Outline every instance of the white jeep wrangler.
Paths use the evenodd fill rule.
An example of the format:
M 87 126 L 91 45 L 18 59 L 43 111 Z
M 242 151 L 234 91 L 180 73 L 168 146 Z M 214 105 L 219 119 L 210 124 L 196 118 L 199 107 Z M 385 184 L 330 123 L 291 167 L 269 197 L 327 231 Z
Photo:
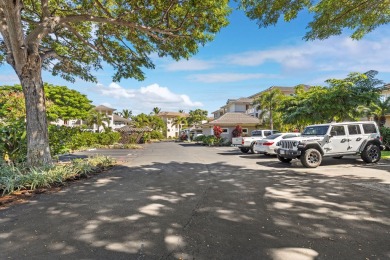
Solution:
M 339 159 L 346 155 L 357 155 L 361 157 L 365 163 L 375 163 L 379 161 L 381 157 L 381 151 L 383 148 L 379 130 L 375 122 L 369 121 L 364 122 L 355 122 L 333 123 L 307 126 L 300 137 L 283 140 L 279 141 L 276 151 L 279 161 L 287 163 L 296 158 L 300 160 L 304 167 L 314 168 L 320 165 L 323 157 L 331 157 Z

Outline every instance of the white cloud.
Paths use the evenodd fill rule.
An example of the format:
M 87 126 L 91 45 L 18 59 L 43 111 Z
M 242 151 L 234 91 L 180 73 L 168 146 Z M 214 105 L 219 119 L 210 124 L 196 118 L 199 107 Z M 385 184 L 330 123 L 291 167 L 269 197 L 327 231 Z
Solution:
M 125 89 L 116 83 L 112 83 L 107 87 L 109 88 L 105 88 L 103 85 L 99 84 L 97 86 L 98 89 L 102 95 L 112 97 L 116 99 L 123 98 L 131 98 L 135 97 L 134 90 L 130 89 Z
M 134 111 L 149 113 L 155 107 L 159 107 L 163 110 L 169 110 L 176 111 L 180 109 L 191 109 L 204 106 L 201 102 L 192 101 L 188 95 L 174 93 L 166 87 L 162 87 L 157 84 L 153 84 L 148 86 L 137 89 L 126 89 L 116 83 L 111 83 L 107 88 L 101 84 L 98 84 L 94 90 L 94 91 L 107 98 L 105 103 L 109 104 L 115 102 L 115 105 L 110 105 L 110 107 L 116 108 L 119 110 L 130 107 L 134 108 Z
M 296 46 L 281 46 L 267 50 L 245 52 L 227 56 L 226 60 L 228 64 L 243 66 L 258 66 L 263 65 L 267 62 L 275 62 L 281 65 L 285 71 L 302 71 L 310 69 L 311 72 L 318 71 L 353 71 L 364 72 L 371 69 L 377 70 L 383 72 L 390 72 L 390 66 L 388 66 L 388 58 L 390 54 L 390 39 L 383 36 L 373 40 L 365 39 L 358 41 L 353 40 L 350 38 L 340 36 L 321 41 L 305 42 Z
M 214 67 L 214 62 L 195 59 L 190 59 L 192 60 L 182 60 L 168 64 L 165 68 L 168 71 L 194 71 L 205 70 L 210 69 Z
M 188 77 L 191 81 L 192 80 L 205 83 L 217 83 L 234 82 L 247 80 L 265 78 L 272 78 L 276 76 L 274 75 L 270 75 L 258 73 L 247 74 L 243 73 L 211 73 L 209 74 L 195 74 Z

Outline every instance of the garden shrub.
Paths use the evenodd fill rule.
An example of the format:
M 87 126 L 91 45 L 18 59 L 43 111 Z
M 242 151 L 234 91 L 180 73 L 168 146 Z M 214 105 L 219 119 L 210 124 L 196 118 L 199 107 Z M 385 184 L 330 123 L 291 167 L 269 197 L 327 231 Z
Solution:
M 0 165 L 0 195 L 10 194 L 12 192 L 24 189 L 31 190 L 42 188 L 48 188 L 54 185 L 60 185 L 67 180 L 72 179 L 77 179 L 83 177 L 88 177 L 88 175 L 99 171 L 108 167 L 112 166 L 115 162 L 111 157 L 97 155 L 86 159 L 79 159 L 73 160 L 70 164 L 62 165 L 56 165 L 52 167 L 32 168 L 25 168 L 6 165 Z
M 150 135 L 151 139 L 156 139 L 160 140 L 165 138 L 164 137 L 163 135 L 160 131 L 156 130 L 152 130 L 154 131 L 150 132 Z
M 14 164 L 19 163 L 26 161 L 27 149 L 26 126 L 24 121 L 12 121 L 14 122 L 0 123 L 0 150 L 1 158 L 9 161 Z
M 232 136 L 234 137 L 238 137 L 242 136 L 242 127 L 239 125 L 238 124 L 232 132 Z
M 213 128 L 214 135 L 216 138 L 220 138 L 223 131 L 221 127 L 217 125 L 216 124 Z
M 381 135 L 383 139 L 383 144 L 386 146 L 386 150 L 390 150 L 390 128 L 388 127 L 381 127 L 380 130 Z
M 116 132 L 101 132 L 103 133 L 98 133 L 98 144 L 105 145 L 111 145 L 118 142 L 119 141 L 121 137 L 120 133 Z

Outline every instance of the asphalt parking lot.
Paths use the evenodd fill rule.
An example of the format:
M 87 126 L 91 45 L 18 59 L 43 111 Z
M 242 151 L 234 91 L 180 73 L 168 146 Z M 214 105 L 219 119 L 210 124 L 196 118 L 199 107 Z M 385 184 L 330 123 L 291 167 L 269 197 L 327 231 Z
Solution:
M 58 193 L 39 195 L 27 204 L 19 205 L 0 211 L 0 246 L 1 258 L 20 259 L 50 259 L 54 258 L 75 259 L 309 259 L 390 259 L 390 201 L 389 197 L 390 175 L 390 162 L 385 160 L 377 164 L 365 164 L 357 158 L 325 159 L 320 167 L 313 169 L 303 168 L 298 161 L 288 164 L 280 163 L 276 158 L 260 155 L 242 154 L 238 149 L 227 147 L 207 147 L 184 143 L 158 143 L 147 145 L 142 150 L 94 150 L 76 154 L 71 156 L 84 156 L 96 153 L 110 154 L 123 163 L 104 174 L 71 185 Z

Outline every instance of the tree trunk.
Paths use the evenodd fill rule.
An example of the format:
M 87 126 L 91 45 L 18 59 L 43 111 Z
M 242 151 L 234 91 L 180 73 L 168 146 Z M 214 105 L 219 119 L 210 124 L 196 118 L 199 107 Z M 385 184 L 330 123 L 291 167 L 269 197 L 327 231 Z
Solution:
M 23 67 L 22 72 L 19 76 L 25 97 L 27 129 L 27 164 L 30 166 L 36 166 L 51 165 L 52 161 L 49 146 L 48 128 L 46 114 L 45 98 L 41 73 L 41 60 L 38 54 L 30 54 L 27 59 L 26 63 Z

